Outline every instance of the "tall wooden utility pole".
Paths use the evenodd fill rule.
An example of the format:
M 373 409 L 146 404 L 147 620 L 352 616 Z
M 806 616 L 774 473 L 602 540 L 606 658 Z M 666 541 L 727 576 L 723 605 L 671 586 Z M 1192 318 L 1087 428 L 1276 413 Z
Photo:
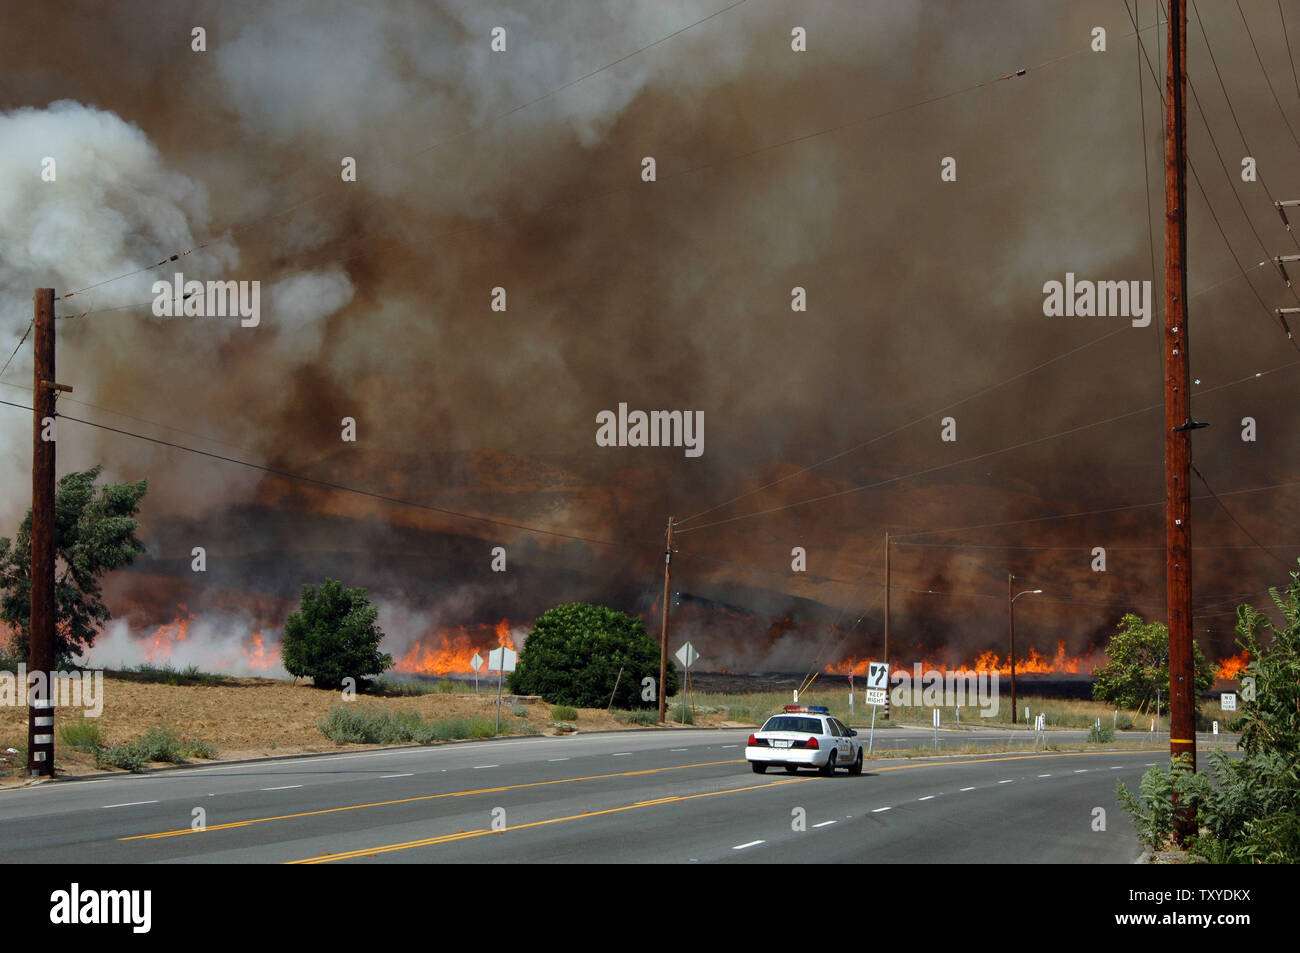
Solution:
M 891 586 L 890 569 L 890 549 L 889 532 L 885 533 L 885 589 L 884 612 L 884 632 L 883 661 L 888 667 L 889 659 L 890 611 L 890 590 Z M 886 700 L 883 710 L 882 718 L 888 720 L 890 716 L 889 693 L 889 681 L 886 682 Z
M 30 775 L 54 776 L 52 673 L 54 668 L 55 602 L 55 545 L 54 514 L 55 492 L 55 445 L 53 430 L 56 392 L 55 369 L 54 289 L 36 289 L 34 303 L 34 387 L 33 398 L 34 420 L 30 593 L 29 696 L 28 771 Z
M 1166 571 L 1170 672 L 1170 760 L 1196 770 L 1194 665 L 1191 628 L 1190 439 L 1194 426 L 1190 418 L 1188 340 L 1186 305 L 1186 134 L 1185 111 L 1187 14 L 1185 0 L 1170 0 L 1166 71 L 1166 127 L 1165 157 L 1166 209 L 1165 325 L 1164 358 L 1166 516 Z M 1188 809 L 1176 810 L 1175 835 L 1180 843 L 1195 832 L 1195 817 Z
M 1014 598 L 1012 594 L 1014 577 L 1013 573 L 1008 573 L 1008 609 L 1010 646 L 1009 646 L 1011 673 L 1011 721 L 1013 725 L 1017 722 L 1014 637 Z
M 660 724 L 665 722 L 666 704 L 666 694 L 667 640 L 668 621 L 670 605 L 670 574 L 674 521 L 673 517 L 669 517 L 667 525 L 664 573 L 664 588 L 661 619 L 661 654 L 658 687 L 658 711 Z

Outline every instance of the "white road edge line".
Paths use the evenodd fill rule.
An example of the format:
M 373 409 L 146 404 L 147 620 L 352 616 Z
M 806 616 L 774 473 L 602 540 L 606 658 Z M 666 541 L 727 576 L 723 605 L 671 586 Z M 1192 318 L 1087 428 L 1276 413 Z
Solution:
M 104 805 L 101 809 L 117 808 L 121 807 L 154 804 L 159 802 L 156 800 L 147 800 L 145 801 L 129 802 L 116 804 Z
M 733 846 L 732 850 L 742 850 L 751 847 L 763 844 L 765 840 L 755 840 L 744 844 Z

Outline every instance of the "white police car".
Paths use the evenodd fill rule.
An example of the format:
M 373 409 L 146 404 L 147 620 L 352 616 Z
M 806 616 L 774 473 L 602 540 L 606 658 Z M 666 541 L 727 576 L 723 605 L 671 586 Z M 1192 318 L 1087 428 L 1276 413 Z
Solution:
M 802 767 L 815 767 L 825 776 L 831 776 L 837 768 L 847 768 L 850 774 L 860 775 L 863 767 L 863 749 L 854 731 L 830 715 L 828 709 L 822 706 L 786 706 L 783 713 L 769 718 L 758 732 L 750 735 L 746 748 L 746 757 L 754 773 L 764 774 L 769 767 L 780 766 L 793 775 Z

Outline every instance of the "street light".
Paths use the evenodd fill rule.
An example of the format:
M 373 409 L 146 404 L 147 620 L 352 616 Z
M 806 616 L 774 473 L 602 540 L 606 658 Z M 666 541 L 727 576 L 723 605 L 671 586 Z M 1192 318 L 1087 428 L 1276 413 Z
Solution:
M 1012 725 L 1016 722 L 1017 717 L 1015 675 L 1014 624 L 1014 601 L 1025 594 L 1040 594 L 1044 591 L 1040 589 L 1022 591 L 1012 596 L 1014 574 L 1008 573 L 1008 608 L 1010 639 L 1011 680 L 1011 691 Z

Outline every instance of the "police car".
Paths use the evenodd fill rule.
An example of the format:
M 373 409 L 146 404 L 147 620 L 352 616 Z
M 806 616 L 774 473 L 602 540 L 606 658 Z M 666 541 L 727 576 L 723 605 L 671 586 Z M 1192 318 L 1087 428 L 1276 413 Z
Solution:
M 815 767 L 825 776 L 833 775 L 837 768 L 847 768 L 850 774 L 860 775 L 863 767 L 863 749 L 854 731 L 830 715 L 826 706 L 785 706 L 784 712 L 769 718 L 759 731 L 749 736 L 745 755 L 754 773 L 763 774 L 770 767 L 780 766 L 793 775 L 802 767 Z

